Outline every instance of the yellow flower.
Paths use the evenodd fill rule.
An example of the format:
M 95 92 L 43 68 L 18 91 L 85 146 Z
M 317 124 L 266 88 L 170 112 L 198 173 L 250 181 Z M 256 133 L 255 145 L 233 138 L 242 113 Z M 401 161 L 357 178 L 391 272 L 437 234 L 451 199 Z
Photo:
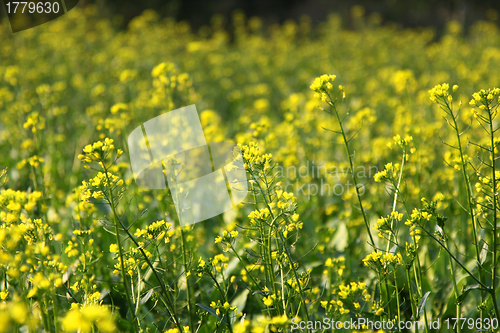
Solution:
M 205 262 L 200 256 L 199 261 L 199 265 L 197 266 L 201 267 L 204 267 L 206 263 Z
M 174 329 L 168 329 L 164 332 L 167 333 L 180 333 L 178 329 L 176 328 L 172 328 Z
M 10 310 L 9 310 L 11 318 L 17 323 L 20 324 L 26 323 L 25 322 L 28 316 L 28 308 L 23 303 L 19 302 L 16 302 L 10 306 Z
M 118 245 L 116 244 L 111 244 L 109 250 L 112 253 L 118 253 L 119 251 Z
M 241 322 L 241 321 L 234 325 L 233 332 L 236 333 L 244 333 L 248 332 L 248 328 L 250 324 L 250 320 L 246 319 L 245 320 Z
M 100 332 L 114 332 L 116 328 L 115 327 L 114 320 L 111 313 L 107 307 L 99 305 L 88 305 L 81 308 L 76 307 L 71 309 L 64 318 L 62 322 L 63 327 L 66 331 L 73 332 L 91 332 L 93 325 L 96 325 Z
M 263 301 L 266 306 L 272 306 L 273 303 L 273 299 L 270 297 L 265 297 L 264 296 Z

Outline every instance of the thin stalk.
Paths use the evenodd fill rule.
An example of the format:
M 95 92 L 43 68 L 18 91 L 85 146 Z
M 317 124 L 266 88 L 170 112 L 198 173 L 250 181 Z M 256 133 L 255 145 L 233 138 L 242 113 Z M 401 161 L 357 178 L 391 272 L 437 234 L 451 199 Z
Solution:
M 242 258 L 239 255 L 232 245 L 231 244 L 231 248 L 233 252 L 241 263 L 243 264 L 244 270 L 245 270 L 247 274 L 255 285 L 259 291 L 261 290 L 259 285 L 256 281 L 254 277 L 251 275 L 246 266 L 243 262 Z
M 394 274 L 395 288 L 396 293 L 397 309 L 397 315 L 398 317 L 396 322 L 399 322 L 401 319 L 401 310 L 399 294 L 399 290 L 397 281 L 397 277 L 396 270 L 394 270 Z M 400 331 L 399 326 L 398 324 L 398 331 Z
M 375 245 L 375 243 L 370 229 L 370 225 L 364 210 L 359 190 L 358 183 L 354 169 L 353 164 L 353 160 L 349 145 L 349 141 L 347 140 L 343 126 L 337 109 L 335 106 L 335 102 L 331 99 L 330 95 L 328 95 L 330 99 L 330 105 L 334 111 L 339 125 L 341 134 L 343 139 L 349 163 L 350 169 L 352 173 L 352 178 L 354 182 L 356 193 L 360 208 L 363 218 L 371 244 L 370 244 L 377 253 L 378 250 Z
M 301 299 L 301 303 L 304 308 L 305 313 L 307 321 L 309 321 L 309 315 L 302 287 L 299 280 L 297 271 L 296 269 L 290 253 L 283 235 L 278 229 L 277 232 L 279 235 L 289 261 L 293 272 L 299 289 L 299 294 Z M 261 192 L 267 207 L 273 220 L 276 219 L 270 207 L 266 197 L 264 191 L 260 185 L 252 171 L 249 168 L 249 172 L 252 177 L 259 188 L 260 192 Z
M 268 236 L 267 243 L 267 252 L 266 250 L 268 263 L 266 266 L 267 269 L 269 269 L 269 274 L 271 278 L 271 280 L 273 292 L 277 297 L 278 293 L 278 290 L 276 284 L 274 272 L 274 266 L 272 256 L 272 241 L 271 237 L 272 229 L 272 224 L 267 231 Z M 278 309 L 277 312 L 279 313 Z
M 182 253 L 184 270 L 186 281 L 186 285 L 188 302 L 189 322 L 191 332 L 194 332 L 194 326 L 192 312 L 192 300 L 190 284 L 189 279 L 190 281 L 190 277 L 188 274 L 188 268 L 186 256 L 185 240 L 184 239 L 183 227 L 181 226 L 180 225 L 181 241 Z
M 422 299 L 423 295 L 422 284 L 422 277 L 420 261 L 418 252 L 415 253 L 416 257 L 416 261 L 414 261 L 414 265 L 415 279 L 417 286 L 417 288 L 420 299 Z M 425 330 L 427 332 L 429 331 L 427 317 L 425 307 L 423 309 L 424 318 Z M 414 243 L 417 244 L 415 236 L 413 236 L 414 239 Z
M 285 300 L 284 281 L 284 274 L 282 265 L 280 264 L 281 283 L 281 294 L 283 309 L 283 314 L 286 315 L 286 304 Z
M 400 189 L 402 178 L 403 171 L 405 163 L 406 153 L 404 149 L 402 159 L 400 171 L 398 179 L 398 182 L 395 188 L 394 200 L 393 201 L 392 214 L 396 211 L 397 200 Z M 388 244 L 387 242 L 386 252 L 389 252 L 389 247 L 391 243 L 391 239 L 394 233 L 394 237 L 396 237 L 395 233 L 393 231 L 394 223 L 394 219 L 392 219 L 391 222 L 391 231 L 392 231 L 389 235 Z
M 495 314 L 497 318 L 500 318 L 500 309 L 498 308 L 498 304 L 496 300 L 495 291 L 486 285 L 466 268 L 448 249 L 445 245 L 424 228 L 421 228 L 426 234 L 439 244 L 442 248 L 446 250 L 450 256 L 463 270 L 481 286 L 481 291 L 487 291 L 491 296 L 495 310 Z
M 42 301 L 40 303 L 42 308 L 41 309 L 41 313 L 42 319 L 45 330 L 49 332 L 52 332 L 51 326 L 49 320 L 47 316 L 47 312 L 48 313 L 46 305 L 44 301 Z
M 412 291 L 410 273 L 410 269 L 408 265 L 405 265 L 405 269 L 406 275 L 409 291 L 410 302 L 412 311 L 413 319 L 413 320 L 417 320 L 417 315 L 416 305 L 414 300 Z M 416 325 L 415 330 L 415 332 L 418 333 L 418 329 Z
M 491 292 L 490 288 L 468 270 L 451 252 L 447 247 L 432 234 L 425 229 L 426 228 L 421 228 L 424 232 L 441 246 L 450 256 L 469 276 L 485 290 L 489 292 Z M 498 317 L 498 312 L 497 315 Z
M 187 298 L 188 304 L 187 304 L 189 315 L 189 325 L 191 332 L 194 332 L 194 327 L 192 311 L 192 300 L 190 284 L 189 280 L 190 280 L 188 272 L 188 267 L 186 255 L 186 250 L 184 236 L 183 227 L 181 219 L 181 215 L 179 212 L 178 216 L 180 228 L 181 242 L 182 254 L 184 274 L 185 275 L 186 283 Z M 177 184 L 177 176 L 174 170 L 174 178 L 176 190 L 176 200 L 179 207 L 183 207 L 182 206 L 179 200 L 179 190 Z M 162 165 L 162 169 L 166 184 L 168 180 L 168 174 L 166 168 Z
M 498 241 L 497 228 L 497 185 L 496 174 L 495 151 L 496 145 L 494 139 L 493 119 L 492 110 L 488 107 L 489 111 L 488 113 L 489 117 L 491 148 L 490 146 L 491 158 L 493 190 L 493 258 L 492 277 L 491 288 L 493 291 L 492 296 L 492 300 L 495 305 L 497 312 L 498 310 L 497 302 L 495 295 L 496 285 L 497 263 L 497 245 Z M 498 317 L 498 311 L 497 314 Z
M 462 174 L 466 188 L 467 194 L 467 199 L 469 208 L 468 212 L 470 216 L 472 224 L 472 229 L 477 262 L 480 263 L 480 254 L 479 243 L 477 233 L 477 222 L 476 217 L 474 213 L 474 207 L 472 193 L 469 176 L 467 172 L 466 165 L 460 135 L 457 124 L 456 117 L 453 113 L 451 106 L 448 102 L 447 99 L 443 98 L 445 104 L 449 111 L 453 123 L 452 127 L 455 131 L 458 143 L 458 148 L 460 156 L 462 167 Z M 483 276 L 483 269 L 481 265 L 478 265 L 479 277 L 480 281 L 484 281 Z M 485 292 L 481 291 L 481 303 L 485 302 L 484 301 L 484 293 Z M 483 317 L 481 309 L 481 318 Z
M 386 282 L 384 282 L 385 278 L 383 277 L 381 273 L 378 273 L 378 277 L 380 284 L 380 293 L 382 300 L 382 304 L 387 307 L 389 319 L 391 318 L 390 312 L 389 295 L 387 287 Z
M 227 296 L 223 290 L 222 289 L 215 276 L 210 272 L 209 271 L 209 275 L 214 282 L 217 289 L 221 295 L 225 304 L 227 301 L 228 303 Z M 226 313 L 225 313 L 228 320 L 227 327 L 228 325 L 228 328 L 231 333 L 233 332 L 231 323 L 231 319 L 227 310 Z M 224 278 L 221 280 L 224 281 Z
M 399 173 L 398 182 L 395 187 L 395 191 L 392 209 L 393 214 L 396 210 L 397 200 L 400 189 L 405 162 L 406 156 L 406 151 L 407 150 L 403 149 L 403 153 L 400 171 Z M 386 252 L 388 253 L 391 242 L 391 237 L 392 239 L 393 235 L 397 243 L 396 237 L 396 233 L 394 231 L 394 218 L 391 218 L 391 224 L 389 237 L 386 248 Z M 395 276 L 396 285 L 396 289 L 398 313 L 398 321 L 400 318 L 399 291 L 398 291 L 396 278 Z M 388 289 L 388 285 L 387 280 L 384 281 L 386 289 Z M 389 313 L 389 320 L 392 319 L 390 311 Z M 390 303 L 389 305 L 389 311 L 390 309 Z
M 52 311 L 53 310 L 54 328 L 55 328 L 54 332 L 57 333 L 59 332 L 58 327 L 58 321 L 57 323 L 58 318 L 57 315 L 58 311 L 58 307 L 56 295 L 52 297 L 53 307 Z
M 257 211 L 259 211 L 259 207 L 256 194 L 256 191 L 253 183 L 251 183 L 252 188 L 252 192 L 254 199 L 255 204 Z M 267 269 L 264 270 L 266 277 L 266 285 L 270 282 L 270 278 Z M 261 258 L 264 258 L 263 247 L 261 246 L 259 246 L 259 250 Z M 260 236 L 261 234 L 261 239 L 264 233 L 261 225 L 258 225 Z M 266 314 L 271 318 L 273 316 L 269 313 Z M 246 271 L 246 267 L 245 265 L 245 269 Z M 247 272 L 248 274 L 248 269 Z
M 176 315 L 175 310 L 174 303 L 169 299 L 169 294 L 163 281 L 158 274 L 155 268 L 146 254 L 143 249 L 133 237 L 133 236 L 129 231 L 123 224 L 118 217 L 118 220 L 123 229 L 134 244 L 138 248 L 142 255 L 148 266 L 152 271 L 162 290 L 164 294 L 165 300 L 162 298 L 164 302 L 169 313 L 178 329 L 182 332 L 183 328 L 181 325 L 179 320 Z
M 459 302 L 458 301 L 459 294 L 457 285 L 456 280 L 455 273 L 453 267 L 453 262 L 451 256 L 448 256 L 450 264 L 450 270 L 452 277 L 453 286 L 456 299 L 456 318 L 461 318 L 461 307 Z M 461 333 L 461 325 L 457 325 L 457 333 Z M 448 242 L 446 239 L 446 244 L 449 248 Z
M 111 207 L 113 215 L 115 227 L 116 241 L 118 246 L 119 252 L 119 256 L 122 279 L 126 295 L 128 306 L 132 316 L 132 321 L 134 329 L 134 332 L 139 332 L 139 328 L 137 318 L 135 313 L 133 304 L 131 299 L 127 276 L 125 270 L 122 245 L 121 244 L 121 240 L 119 232 L 119 226 L 118 217 L 115 208 L 114 199 L 107 169 L 108 168 L 104 167 L 106 178 L 109 191 L 109 203 Z M 101 164 L 104 166 L 104 162 Z

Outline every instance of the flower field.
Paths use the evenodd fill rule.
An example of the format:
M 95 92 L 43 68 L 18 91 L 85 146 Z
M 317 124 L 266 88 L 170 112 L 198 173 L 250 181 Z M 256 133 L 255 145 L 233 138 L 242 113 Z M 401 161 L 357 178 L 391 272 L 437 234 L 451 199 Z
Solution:
M 235 332 L 395 332 L 498 332 L 500 316 L 499 230 L 500 208 L 499 118 L 500 30 L 495 22 L 477 22 L 466 29 L 452 20 L 440 34 L 428 28 L 408 29 L 381 23 L 379 15 L 365 15 L 361 6 L 352 9 L 353 30 L 344 28 L 340 18 L 332 14 L 326 22 L 312 24 L 307 18 L 267 27 L 257 18 L 248 18 L 238 11 L 230 18 L 214 16 L 211 24 L 194 32 L 187 23 L 160 19 L 150 10 L 133 19 L 126 30 L 118 29 L 119 22 L 103 19 L 91 5 L 40 26 L 13 35 L 6 20 L 0 28 L 0 332 Z M 207 142 L 227 141 L 239 144 L 248 180 L 248 196 L 234 209 L 199 223 L 181 227 L 170 190 L 141 189 L 133 179 L 127 137 L 141 124 L 164 113 L 195 103 Z

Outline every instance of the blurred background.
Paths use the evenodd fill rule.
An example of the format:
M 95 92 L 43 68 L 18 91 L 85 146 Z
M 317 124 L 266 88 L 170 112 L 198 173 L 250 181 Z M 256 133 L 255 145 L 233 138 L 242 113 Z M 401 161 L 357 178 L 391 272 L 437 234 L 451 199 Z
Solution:
M 210 23 L 210 18 L 215 14 L 230 16 L 233 11 L 239 9 L 243 11 L 247 17 L 254 16 L 261 17 L 266 24 L 282 23 L 288 19 L 296 20 L 305 15 L 309 16 L 314 24 L 326 20 L 328 14 L 334 12 L 340 14 L 346 27 L 353 24 L 350 13 L 352 7 L 359 5 L 365 9 L 367 14 L 375 14 L 382 23 L 394 22 L 404 27 L 429 26 L 443 28 L 448 21 L 455 20 L 465 27 L 478 20 L 496 20 L 500 9 L 500 1 L 496 0 L 465 1 L 461 0 L 420 0 L 408 1 L 386 0 L 377 1 L 371 0 L 346 1 L 340 0 L 225 0 L 217 1 L 195 0 L 143 0 L 139 1 L 133 0 L 112 1 L 108 0 L 80 0 L 80 5 L 85 5 L 91 3 L 97 4 L 100 12 L 104 15 L 119 20 L 123 27 L 134 17 L 141 14 L 145 9 L 153 9 L 162 17 L 172 17 L 178 21 L 187 20 L 194 29 Z

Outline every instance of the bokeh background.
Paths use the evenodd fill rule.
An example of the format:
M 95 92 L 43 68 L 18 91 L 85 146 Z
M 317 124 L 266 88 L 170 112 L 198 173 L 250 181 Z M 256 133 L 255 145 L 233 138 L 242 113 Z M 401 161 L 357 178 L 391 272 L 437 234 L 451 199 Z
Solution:
M 339 13 L 344 19 L 345 24 L 350 25 L 354 24 L 350 14 L 351 8 L 357 5 L 363 6 L 368 14 L 377 13 L 383 22 L 395 22 L 405 27 L 426 26 L 435 26 L 442 29 L 446 22 L 453 19 L 458 21 L 462 25 L 467 26 L 480 19 L 496 19 L 500 8 L 500 2 L 493 0 L 468 1 L 452 0 L 427 0 L 407 1 L 385 0 L 378 1 L 370 0 L 353 1 L 329 0 L 230 0 L 215 1 L 195 0 L 186 1 L 180 0 L 147 0 L 141 1 L 127 0 L 123 1 L 101 0 L 79 0 L 82 6 L 92 3 L 96 4 L 103 15 L 119 19 L 124 26 L 133 18 L 146 9 L 153 9 L 163 17 L 171 17 L 177 20 L 186 20 L 195 28 L 210 23 L 210 18 L 215 14 L 222 14 L 228 16 L 235 10 L 240 9 L 248 16 L 258 16 L 267 24 L 282 23 L 288 19 L 298 19 L 305 14 L 315 22 L 324 21 L 331 12 Z

